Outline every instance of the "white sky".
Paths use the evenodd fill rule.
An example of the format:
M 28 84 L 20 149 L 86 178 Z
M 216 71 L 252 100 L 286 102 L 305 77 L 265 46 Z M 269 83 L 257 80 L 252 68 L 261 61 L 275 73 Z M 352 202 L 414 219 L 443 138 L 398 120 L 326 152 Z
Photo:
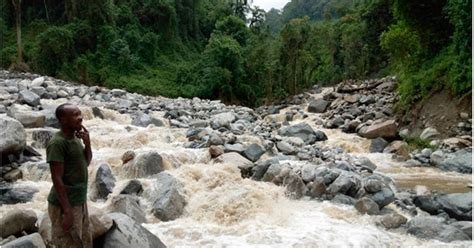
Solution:
M 285 5 L 285 4 L 289 2 L 291 0 L 253 0 L 252 6 L 258 6 L 266 11 L 268 11 L 272 8 L 279 9 L 281 10 Z

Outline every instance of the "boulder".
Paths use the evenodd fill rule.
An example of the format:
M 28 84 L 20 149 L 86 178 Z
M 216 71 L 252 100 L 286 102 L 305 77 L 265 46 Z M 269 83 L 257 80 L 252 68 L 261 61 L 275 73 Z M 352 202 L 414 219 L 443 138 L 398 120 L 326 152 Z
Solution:
M 112 193 L 116 180 L 108 164 L 101 164 L 97 170 L 96 174 L 95 183 L 97 189 L 98 197 L 102 199 L 106 199 L 109 194 Z
M 334 196 L 335 197 L 331 199 L 331 202 L 339 204 L 350 205 L 354 205 L 355 203 L 354 197 L 353 199 L 352 197 L 342 194 L 338 194 Z
M 458 221 L 451 224 L 449 225 L 451 226 L 458 229 L 462 231 L 472 239 L 472 221 Z
M 242 153 L 245 149 L 245 148 L 242 144 L 238 143 L 234 144 L 225 144 L 224 147 L 224 152 L 226 153 L 233 152 Z
M 472 153 L 471 149 L 461 149 L 463 150 L 459 150 L 452 154 L 445 155 L 442 159 L 434 160 L 433 161 L 434 165 L 439 168 L 446 171 L 453 171 L 461 173 L 465 173 L 472 174 Z
M 365 179 L 363 185 L 366 192 L 370 194 L 376 193 L 382 190 L 383 187 L 385 187 L 385 184 L 381 181 L 375 178 L 368 177 L 370 178 Z
M 0 152 L 2 159 L 2 161 L 6 161 L 9 155 L 13 155 L 18 157 L 23 151 L 26 145 L 26 133 L 22 124 L 18 121 L 14 119 L 4 115 L 0 115 L 0 137 L 2 137 L 0 140 Z
M 393 120 L 387 120 L 387 121 L 380 123 L 371 125 L 371 126 L 361 128 L 358 133 L 361 137 L 372 139 L 380 137 L 385 138 L 392 138 L 396 137 L 397 133 L 397 123 Z
M 215 161 L 217 163 L 222 163 L 231 164 L 237 167 L 241 170 L 249 170 L 253 167 L 253 163 L 238 153 L 234 152 L 229 152 L 231 153 L 225 153 L 216 158 Z
M 163 221 L 168 221 L 176 219 L 183 213 L 186 202 L 184 196 L 179 192 L 182 191 L 182 186 L 180 182 L 175 179 L 172 175 L 166 172 L 162 172 L 155 176 L 155 179 L 151 188 L 147 193 L 148 198 L 152 204 L 152 212 L 154 216 Z
M 320 131 L 316 132 L 306 123 L 301 123 L 287 127 L 284 127 L 278 130 L 278 134 L 283 136 L 298 137 L 302 139 L 305 143 L 306 144 L 312 144 L 317 141 L 322 141 L 327 140 L 327 137 L 324 132 Z
M 266 171 L 262 179 L 262 181 L 268 182 L 272 182 L 280 173 L 284 165 L 277 163 L 273 164 L 271 164 Z
M 307 111 L 311 113 L 324 113 L 329 105 L 331 103 L 323 99 L 317 99 L 309 103 Z
M 43 87 L 46 86 L 45 82 L 45 78 L 43 77 L 39 77 L 35 78 L 31 83 L 32 88 L 33 87 L 37 87 L 39 86 Z
M 133 179 L 132 180 L 131 179 L 120 193 L 121 194 L 134 194 L 138 196 L 143 192 L 143 187 L 139 180 Z
M 214 158 L 215 158 L 223 154 L 224 154 L 224 148 L 223 146 L 219 146 L 211 145 L 209 148 L 209 153 L 213 159 Z
M 381 190 L 372 195 L 368 195 L 368 197 L 375 201 L 378 205 L 380 209 L 381 209 L 395 200 L 395 195 L 393 191 L 388 187 L 383 187 Z
M 29 235 L 21 237 L 5 244 L 1 247 L 8 248 L 20 248 L 18 247 L 25 248 L 46 248 L 46 246 L 40 234 L 38 233 L 34 233 Z
M 354 205 L 357 210 L 362 214 L 375 215 L 379 213 L 379 207 L 377 203 L 371 199 L 366 197 L 364 197 L 357 200 Z
M 103 112 L 100 108 L 96 107 L 92 107 L 92 112 L 94 116 L 94 117 L 102 119 L 105 119 L 105 116 Z
M 436 201 L 440 204 L 442 209 L 452 218 L 459 220 L 464 220 L 468 221 L 472 220 L 472 195 L 471 191 L 466 193 L 456 193 L 443 195 L 436 198 Z
M 458 240 L 470 240 L 469 236 L 462 231 L 452 226 L 447 225 L 443 223 L 442 219 L 435 217 L 430 217 L 416 216 L 408 222 L 408 227 L 407 232 L 419 238 L 426 239 L 434 239 L 439 240 L 443 242 L 450 242 Z
M 414 198 L 413 203 L 419 208 L 424 211 L 428 212 L 429 214 L 434 215 L 438 214 L 441 209 L 441 206 L 432 196 L 428 195 L 419 195 Z
M 381 219 L 381 223 L 386 229 L 390 229 L 397 228 L 406 223 L 407 222 L 407 218 L 399 214 L 395 213 L 390 213 L 392 214 L 384 215 Z
M 144 127 L 146 127 L 151 124 L 152 124 L 158 127 L 161 127 L 165 125 L 160 119 L 153 117 L 147 114 L 141 113 L 139 115 L 135 117 L 132 121 L 132 125 Z
M 139 199 L 137 196 L 131 195 L 126 195 L 122 194 L 120 195 L 114 196 L 111 200 L 111 207 L 110 205 L 111 212 L 117 212 L 122 213 L 132 218 L 133 220 L 139 224 L 144 223 L 146 223 L 146 216 L 139 203 Z
M 166 248 L 165 244 L 156 236 L 129 217 L 121 213 L 113 213 L 106 215 L 113 220 L 114 226 L 103 236 L 103 247 L 106 248 L 129 247 L 142 248 Z
M 340 171 L 332 170 L 326 167 L 322 166 L 321 166 L 317 168 L 315 172 L 315 180 L 322 179 L 325 185 L 327 186 L 334 182 L 336 179 L 341 173 Z
M 306 189 L 305 185 L 303 181 L 297 174 L 292 171 L 291 171 L 288 176 L 286 176 L 283 180 L 283 184 L 285 187 L 287 196 L 292 199 L 298 199 L 302 198 L 304 194 Z
M 425 140 L 431 140 L 436 139 L 440 137 L 440 133 L 434 128 L 429 127 L 425 129 L 421 132 L 420 139 Z
M 8 110 L 8 115 L 17 120 L 26 128 L 31 128 L 44 127 L 46 122 L 46 118 L 44 114 L 41 112 L 37 111 L 33 111 L 27 107 L 21 105 L 15 104 Z
M 277 158 L 272 158 L 263 161 L 257 162 L 253 168 L 252 169 L 252 179 L 258 181 L 260 181 L 263 177 L 271 164 L 275 164 L 279 163 Z
M 91 234 L 93 240 L 105 234 L 113 226 L 113 222 L 111 218 L 104 214 L 102 210 L 95 208 L 91 206 L 88 206 L 89 215 L 90 229 Z
M 123 170 L 124 168 L 124 173 L 125 177 L 130 178 L 138 178 L 147 177 L 161 172 L 164 170 L 164 166 L 162 156 L 158 152 L 154 151 L 148 151 L 140 154 L 131 161 L 124 165 Z
M 251 144 L 247 149 L 243 151 L 242 155 L 248 159 L 253 162 L 256 162 L 265 152 L 265 151 L 260 145 L 256 144 Z
M 33 197 L 33 195 L 39 191 L 38 188 L 35 188 L 30 186 L 16 185 L 12 187 L 7 185 L 3 185 L 1 186 L 0 187 L 0 205 L 5 204 L 13 204 L 29 202 Z
M 380 137 L 378 137 L 376 138 L 371 140 L 371 143 L 369 148 L 369 152 L 374 153 L 379 153 L 383 152 L 384 148 L 388 145 L 388 142 L 384 139 Z
M 38 229 L 35 225 L 37 221 L 37 216 L 35 212 L 31 210 L 27 210 L 13 209 L 1 217 L 0 222 L 0 235 L 2 239 L 3 239 L 11 235 L 17 236 L 21 236 L 22 232 L 24 231 L 28 233 L 36 232 Z
M 409 153 L 408 144 L 404 141 L 397 140 L 392 142 L 384 148 L 383 153 L 393 153 L 407 158 L 409 157 Z
M 360 188 L 361 187 L 361 183 L 358 175 L 354 173 L 343 171 L 329 186 L 327 189 L 328 192 L 334 195 L 338 194 L 339 193 L 351 196 L 355 196 L 355 195 Z
M 40 97 L 36 94 L 29 90 L 21 90 L 19 93 L 19 100 L 21 103 L 25 103 L 29 105 L 34 107 L 40 104 Z
M 211 127 L 214 129 L 218 129 L 222 127 L 229 128 L 230 130 L 230 124 L 236 120 L 237 118 L 235 114 L 231 112 L 226 112 L 218 114 L 217 114 L 213 116 L 213 120 L 211 122 Z
M 325 184 L 323 178 L 319 178 L 313 181 L 309 189 L 309 196 L 313 198 L 318 198 L 324 195 L 327 191 L 326 185 Z
M 308 182 L 312 181 L 315 179 L 316 173 L 317 165 L 316 165 L 312 163 L 304 164 L 301 170 L 301 176 L 303 180 L 303 181 Z
M 297 152 L 298 151 L 296 147 L 285 141 L 279 141 L 281 142 L 277 142 L 276 146 L 279 151 L 286 155 L 295 155 Z

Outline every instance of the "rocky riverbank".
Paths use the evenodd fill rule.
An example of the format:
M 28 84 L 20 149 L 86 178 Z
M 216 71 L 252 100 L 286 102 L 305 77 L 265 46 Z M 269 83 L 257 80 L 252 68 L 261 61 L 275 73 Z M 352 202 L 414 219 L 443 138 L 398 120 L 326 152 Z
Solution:
M 332 204 L 352 206 L 362 215 L 368 214 L 375 226 L 401 234 L 411 234 L 421 239 L 433 239 L 445 242 L 471 240 L 472 198 L 470 192 L 449 194 L 429 190 L 422 192 L 415 189 L 400 189 L 392 178 L 379 172 L 378 165 L 366 156 L 352 152 L 347 145 L 331 145 L 333 133 L 345 134 L 353 140 L 367 141 L 367 153 L 387 154 L 407 168 L 431 168 L 443 170 L 447 173 L 472 173 L 472 120 L 470 115 L 463 113 L 455 136 L 443 139 L 434 128 L 428 127 L 419 135 L 399 125 L 392 109 L 398 98 L 394 91 L 397 81 L 390 77 L 360 83 L 344 82 L 333 88 L 314 88 L 304 94 L 298 95 L 274 105 L 261 107 L 255 110 L 246 107 L 226 105 L 220 102 L 200 99 L 173 99 L 145 96 L 120 90 L 86 86 L 31 74 L 12 74 L 2 70 L 0 77 L 0 151 L 2 155 L 1 208 L 2 244 L 32 244 L 36 247 L 43 247 L 49 240 L 47 215 L 44 210 L 11 210 L 13 206 L 23 206 L 42 200 L 51 185 L 48 166 L 44 161 L 44 147 L 58 127 L 53 114 L 58 103 L 69 102 L 79 105 L 90 128 L 96 158 L 89 170 L 89 186 L 95 242 L 101 246 L 112 247 L 136 245 L 143 247 L 160 247 L 164 245 L 160 238 L 145 228 L 146 223 L 172 223 L 189 217 L 193 210 L 212 212 L 216 222 L 237 222 L 247 218 L 249 214 L 237 215 L 243 209 L 229 209 L 233 201 L 250 205 L 254 199 L 249 196 L 256 188 L 271 192 L 281 189 L 286 198 L 318 204 L 328 201 Z M 239 199 L 231 200 L 216 210 L 196 200 L 192 193 L 199 189 L 194 181 L 204 183 L 207 190 L 218 192 L 229 182 L 217 180 L 223 173 L 247 190 Z M 414 149 L 405 140 L 420 140 L 430 144 L 430 148 Z M 209 170 L 223 167 L 215 179 L 206 177 Z M 212 197 L 225 198 L 226 194 L 241 194 L 239 190 L 227 192 L 223 190 L 220 195 Z M 272 204 L 270 197 L 257 194 L 261 201 Z M 47 187 L 39 187 L 29 182 L 45 182 Z M 210 192 L 203 200 L 213 202 Z M 193 220 L 208 221 L 194 215 Z M 21 225 L 10 224 L 18 220 Z M 235 171 L 239 178 L 232 176 Z

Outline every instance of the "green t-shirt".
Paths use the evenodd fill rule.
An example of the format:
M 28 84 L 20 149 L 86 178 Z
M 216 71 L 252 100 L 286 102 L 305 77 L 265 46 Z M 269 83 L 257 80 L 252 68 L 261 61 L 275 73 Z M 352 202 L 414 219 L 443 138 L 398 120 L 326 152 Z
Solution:
M 58 131 L 52 138 L 48 144 L 46 149 L 47 161 L 48 163 L 53 162 L 62 162 L 64 165 L 64 174 L 62 178 L 67 194 L 69 201 L 72 206 L 80 205 L 86 202 L 87 196 L 87 186 L 88 176 L 87 163 L 84 152 L 84 148 L 80 140 L 76 137 L 69 139 L 64 137 L 61 131 Z M 60 206 L 54 186 L 54 184 L 48 196 L 48 201 L 52 204 Z

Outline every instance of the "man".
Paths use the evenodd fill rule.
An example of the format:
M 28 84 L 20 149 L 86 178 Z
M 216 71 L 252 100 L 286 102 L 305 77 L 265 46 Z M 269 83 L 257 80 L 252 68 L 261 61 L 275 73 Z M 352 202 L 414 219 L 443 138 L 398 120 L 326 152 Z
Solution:
M 67 103 L 58 106 L 55 113 L 60 125 L 60 131 L 56 133 L 48 144 L 46 151 L 47 155 L 47 161 L 50 165 L 51 175 L 53 186 L 48 197 L 49 206 L 48 210 L 52 225 L 52 242 L 55 247 L 92 247 L 92 241 L 91 234 L 89 230 L 89 219 L 86 202 L 87 198 L 87 190 L 88 172 L 87 168 L 92 158 L 89 134 L 87 130 L 82 124 L 83 119 L 81 112 L 77 106 Z

